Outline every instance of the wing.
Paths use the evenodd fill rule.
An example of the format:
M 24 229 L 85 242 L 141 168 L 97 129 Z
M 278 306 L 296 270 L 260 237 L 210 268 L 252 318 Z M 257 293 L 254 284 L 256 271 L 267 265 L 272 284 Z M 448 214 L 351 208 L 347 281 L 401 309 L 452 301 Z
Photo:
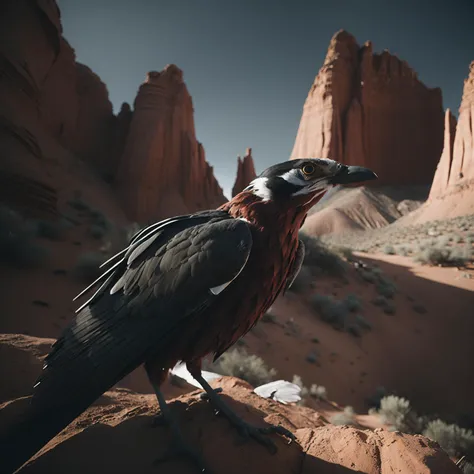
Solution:
M 61 336 L 46 359 L 43 373 L 36 385 L 33 400 L 38 406 L 65 404 L 70 412 L 82 407 L 82 411 L 98 397 L 144 361 L 150 353 L 156 351 L 167 337 L 183 320 L 199 313 L 210 306 L 220 295 L 214 290 L 230 283 L 244 268 L 251 250 L 252 240 L 249 227 L 244 221 L 230 218 L 229 214 L 216 211 L 172 220 L 163 226 L 153 225 L 136 235 L 111 271 L 107 270 L 100 289 L 79 312 L 74 322 Z
M 295 259 L 290 270 L 285 287 L 283 293 L 290 289 L 291 286 L 295 280 L 300 270 L 304 260 L 305 254 L 305 246 L 303 240 L 298 240 L 298 246 Z

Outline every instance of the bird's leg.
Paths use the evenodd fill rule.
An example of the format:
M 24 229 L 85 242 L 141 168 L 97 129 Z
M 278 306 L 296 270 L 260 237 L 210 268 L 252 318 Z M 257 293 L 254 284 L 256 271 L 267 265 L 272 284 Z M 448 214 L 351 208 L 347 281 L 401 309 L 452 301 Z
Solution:
M 212 474 L 206 466 L 201 454 L 191 445 L 185 439 L 175 417 L 160 390 L 160 385 L 166 376 L 167 371 L 164 371 L 164 377 L 160 370 L 155 370 L 151 364 L 145 364 L 145 368 L 157 398 L 161 412 L 159 418 L 155 418 L 153 425 L 162 424 L 166 424 L 173 434 L 173 445 L 163 457 L 155 460 L 156 465 L 174 458 L 180 459 L 185 457 L 195 464 L 201 473 Z
M 287 429 L 280 425 L 271 425 L 262 428 L 251 425 L 246 422 L 234 412 L 212 387 L 208 383 L 201 374 L 200 362 L 187 362 L 187 369 L 191 374 L 201 385 L 206 392 L 209 400 L 214 406 L 216 410 L 226 416 L 231 423 L 236 427 L 240 434 L 246 438 L 253 438 L 266 447 L 273 453 L 277 452 L 276 444 L 266 435 L 277 433 L 285 436 L 290 439 L 289 443 L 295 439 L 295 436 Z

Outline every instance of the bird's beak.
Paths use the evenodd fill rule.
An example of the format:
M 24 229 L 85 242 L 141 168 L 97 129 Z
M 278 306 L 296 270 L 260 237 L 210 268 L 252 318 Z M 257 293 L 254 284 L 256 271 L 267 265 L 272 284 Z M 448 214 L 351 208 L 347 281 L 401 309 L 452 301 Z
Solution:
M 329 179 L 329 183 L 334 185 L 341 184 L 359 183 L 360 182 L 377 179 L 378 177 L 374 172 L 369 169 L 363 167 L 355 166 L 349 166 L 343 165 L 337 172 L 334 176 Z

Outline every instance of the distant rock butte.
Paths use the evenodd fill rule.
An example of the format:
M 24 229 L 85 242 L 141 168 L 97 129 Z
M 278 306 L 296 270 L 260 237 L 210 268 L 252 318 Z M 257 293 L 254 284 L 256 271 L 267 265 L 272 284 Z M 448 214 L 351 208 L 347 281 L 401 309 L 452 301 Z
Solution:
M 430 194 L 430 199 L 441 197 L 447 193 L 458 190 L 462 186 L 474 186 L 474 131 L 473 127 L 474 119 L 474 61 L 470 63 L 469 77 L 465 80 L 463 94 L 459 111 L 459 118 L 456 126 L 455 118 L 446 112 L 444 142 L 444 148 L 438 166 Z
M 7 0 L 0 23 L 0 153 L 5 157 L 0 164 L 0 171 L 4 180 L 13 175 L 25 183 L 35 182 L 35 189 L 42 186 L 60 197 L 59 201 L 68 201 L 67 190 L 73 191 L 64 176 L 72 173 L 77 188 L 95 178 L 89 168 L 95 169 L 107 182 L 112 183 L 118 175 L 119 200 L 125 203 L 130 219 L 148 221 L 179 212 L 190 212 L 220 205 L 226 200 L 205 157 L 203 147 L 195 138 L 192 103 L 178 67 L 170 66 L 162 73 L 150 73 L 147 81 L 140 89 L 133 112 L 128 104 L 123 104 L 118 116 L 114 115 L 106 86 L 90 68 L 77 62 L 74 50 L 63 37 L 59 9 L 55 1 L 31 0 Z M 17 189 L 11 186 L 8 192 L 8 203 L 17 207 L 37 199 L 34 193 L 27 197 L 31 187 L 26 184 Z M 72 169 L 85 162 L 90 166 L 82 166 L 88 176 L 82 177 Z M 56 212 L 54 198 L 48 205 L 48 213 L 52 215 Z
M 133 114 L 123 156 L 121 156 L 116 180 L 116 186 L 126 212 L 130 219 L 143 223 L 177 214 L 191 212 L 210 207 L 220 206 L 226 199 L 213 174 L 212 167 L 206 162 L 203 146 L 196 140 L 193 113 L 193 104 L 183 79 L 183 72 L 176 65 L 169 65 L 161 72 L 149 72 L 146 80 L 140 87 L 135 101 Z
M 335 34 L 331 40 L 325 61 L 314 81 L 306 100 L 291 159 L 310 157 L 325 157 L 346 163 L 367 166 L 374 170 L 379 176 L 376 184 L 428 184 L 432 181 L 437 162 L 441 153 L 443 144 L 443 111 L 441 90 L 428 88 L 418 80 L 416 73 L 404 62 L 386 51 L 374 55 L 370 41 L 360 48 L 353 36 L 342 30 Z
M 233 197 L 242 191 L 252 180 L 256 178 L 256 174 L 252 154 L 252 148 L 247 148 L 245 156 L 241 159 L 239 155 L 237 162 L 237 172 L 236 179 L 234 185 L 232 189 L 232 197 Z

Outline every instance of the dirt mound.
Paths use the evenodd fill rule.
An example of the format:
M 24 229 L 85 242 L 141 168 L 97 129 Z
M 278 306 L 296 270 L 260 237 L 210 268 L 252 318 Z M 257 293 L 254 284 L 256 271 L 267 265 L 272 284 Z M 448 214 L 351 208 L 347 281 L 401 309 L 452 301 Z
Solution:
M 410 206 L 406 203 L 400 207 L 401 202 L 397 198 L 399 194 L 394 195 L 391 189 L 382 188 L 374 190 L 363 187 L 352 188 L 348 187 L 337 187 L 330 191 L 312 210 L 303 227 L 303 231 L 311 235 L 319 235 L 366 229 L 374 229 L 384 227 L 401 217 L 404 213 L 407 206 L 411 209 L 416 206 L 418 201 L 410 202 Z M 405 202 L 410 195 L 419 196 L 418 190 L 406 189 Z
M 173 400 L 170 407 L 179 419 L 185 437 L 200 450 L 213 473 L 256 473 L 270 472 L 274 474 L 294 472 L 328 474 L 358 472 L 365 473 L 400 472 L 452 474 L 461 472 L 437 444 L 421 436 L 405 435 L 379 430 L 373 432 L 346 427 L 335 427 L 327 424 L 325 419 L 309 408 L 283 405 L 257 396 L 245 382 L 230 377 L 214 381 L 213 385 L 224 387 L 223 396 L 233 409 L 247 421 L 260 426 L 270 423 L 280 423 L 295 434 L 297 441 L 289 445 L 283 437 L 273 436 L 278 448 L 277 454 L 273 455 L 254 442 L 240 443 L 238 436 L 227 420 L 215 416 L 208 403 L 200 400 L 196 391 Z M 34 459 L 18 472 L 24 474 L 94 473 L 113 472 L 117 474 L 133 472 L 148 473 L 193 473 L 197 471 L 183 459 L 165 459 L 171 438 L 166 427 L 151 428 L 152 418 L 157 411 L 154 396 L 140 395 L 123 390 L 106 393 L 100 400 L 56 438 Z M 18 417 L 28 400 L 24 398 L 3 405 L 0 415 L 0 429 L 5 429 Z

